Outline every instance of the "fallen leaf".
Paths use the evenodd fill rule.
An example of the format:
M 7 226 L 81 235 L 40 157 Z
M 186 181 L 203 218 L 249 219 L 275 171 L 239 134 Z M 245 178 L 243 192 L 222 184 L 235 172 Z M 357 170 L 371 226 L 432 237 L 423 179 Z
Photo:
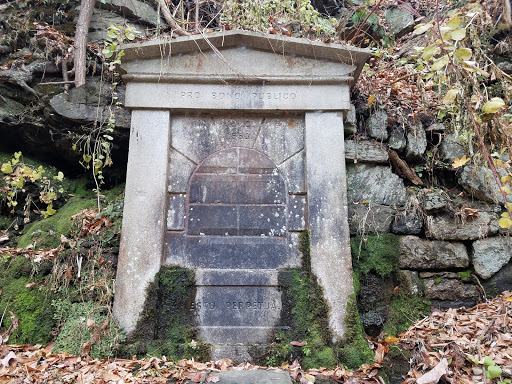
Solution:
M 464 155 L 463 157 L 459 159 L 460 158 L 455 158 L 455 160 L 452 164 L 452 168 L 456 169 L 464 165 L 470 161 L 470 159 L 469 159 Z
M 292 341 L 291 340 L 290 345 L 300 347 L 307 345 L 307 342 L 305 341 L 301 342 L 297 341 Z
M 72 266 L 69 266 L 66 271 L 65 274 L 68 279 L 72 279 L 71 270 L 72 272 Z
M 16 359 L 16 354 L 12 351 L 11 351 L 2 359 L 1 364 L 5 367 L 9 367 L 10 365 L 11 360 Z
M 448 362 L 446 358 L 443 358 L 435 367 L 417 379 L 416 383 L 419 384 L 438 383 L 442 376 L 448 374 Z

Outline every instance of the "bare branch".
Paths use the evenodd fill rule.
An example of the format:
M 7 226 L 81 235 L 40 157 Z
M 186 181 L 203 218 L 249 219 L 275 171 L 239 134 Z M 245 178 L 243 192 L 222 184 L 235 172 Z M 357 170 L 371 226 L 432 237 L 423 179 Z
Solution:
M 165 0 L 156 0 L 158 4 L 160 7 L 162 14 L 164 18 L 168 24 L 174 31 L 177 35 L 184 36 L 190 36 L 190 33 L 185 30 L 180 26 L 179 26 L 173 18 L 171 14 L 168 6 Z

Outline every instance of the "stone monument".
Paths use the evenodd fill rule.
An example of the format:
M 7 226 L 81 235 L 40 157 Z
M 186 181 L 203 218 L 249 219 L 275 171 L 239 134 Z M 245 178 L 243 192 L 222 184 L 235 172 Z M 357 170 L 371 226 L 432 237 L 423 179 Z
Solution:
M 268 343 L 272 331 L 289 328 L 284 315 L 288 310 L 278 278 L 280 272 L 302 265 L 298 245 L 300 232 L 310 230 L 311 269 L 322 288 L 329 311 L 329 324 L 335 339 L 340 340 L 344 333 L 344 320 L 348 296 L 353 292 L 346 195 L 343 113 L 350 110 L 350 86 L 355 82 L 369 54 L 366 50 L 299 39 L 241 31 L 230 31 L 167 40 L 125 45 L 122 68 L 127 86 L 126 105 L 132 116 L 122 235 L 117 275 L 114 309 L 117 320 L 128 333 L 135 329 L 145 302 L 145 291 L 162 266 L 179 266 L 195 271 L 195 295 L 185 309 L 194 316 L 199 336 L 204 341 L 212 344 L 214 357 L 251 358 L 248 346 Z

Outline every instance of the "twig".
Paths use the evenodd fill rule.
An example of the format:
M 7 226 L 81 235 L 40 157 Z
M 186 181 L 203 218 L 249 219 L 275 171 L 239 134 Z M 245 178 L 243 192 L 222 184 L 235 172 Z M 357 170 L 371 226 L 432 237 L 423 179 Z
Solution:
M 58 82 L 42 82 L 37 84 L 40 85 L 57 85 L 68 84 L 72 84 L 75 82 L 73 81 L 60 81 Z
M 358 36 L 361 30 L 366 23 L 366 22 L 372 14 L 373 14 L 383 1 L 384 0 L 378 0 L 380 1 L 376 4 L 374 6 L 370 12 L 359 26 L 353 38 L 351 39 L 350 44 L 352 46 L 355 40 Z
M 168 6 L 165 0 L 155 0 L 157 1 L 165 20 L 171 28 L 175 31 L 177 35 L 182 36 L 190 36 L 190 33 L 185 30 L 180 26 L 179 26 L 173 18 L 171 14 Z

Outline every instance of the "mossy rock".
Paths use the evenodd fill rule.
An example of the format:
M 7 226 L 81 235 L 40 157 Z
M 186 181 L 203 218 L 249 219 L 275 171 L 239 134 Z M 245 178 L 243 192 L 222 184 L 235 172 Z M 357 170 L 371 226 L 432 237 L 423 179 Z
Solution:
M 55 214 L 47 218 L 28 224 L 25 228 L 24 233 L 18 241 L 18 247 L 24 248 L 36 241 L 36 248 L 40 249 L 51 248 L 56 248 L 60 243 L 60 236 L 63 235 L 69 238 L 73 225 L 73 221 L 69 218 L 84 209 L 96 207 L 96 199 L 92 193 L 83 197 L 79 196 L 71 197 L 63 206 L 59 208 Z
M 98 358 L 109 357 L 113 355 L 117 345 L 125 339 L 125 335 L 117 325 L 109 312 L 108 308 L 100 306 L 96 303 L 92 302 L 81 302 L 73 303 L 65 300 L 54 304 L 59 310 L 56 317 L 65 318 L 65 321 L 55 342 L 53 350 L 59 352 L 66 352 L 73 355 L 80 355 L 85 344 L 92 341 L 96 332 L 99 336 L 98 341 L 91 343 L 90 354 L 92 358 Z
M 351 251 L 354 271 L 360 280 L 372 270 L 382 277 L 388 276 L 398 269 L 398 258 L 400 246 L 400 237 L 392 234 L 357 236 L 351 239 Z
M 0 297 L 0 313 L 12 312 L 19 321 L 19 326 L 10 336 L 9 343 L 26 344 L 33 344 L 38 343 L 45 344 L 51 341 L 52 337 L 51 331 L 56 327 L 56 322 L 52 316 L 51 300 L 52 296 L 45 286 L 46 275 L 51 271 L 51 262 L 44 262 L 34 265 L 30 260 L 20 256 L 10 258 L 0 255 L 0 286 L 2 290 Z M 5 316 L 0 328 L 5 329 L 12 325 L 9 316 Z

